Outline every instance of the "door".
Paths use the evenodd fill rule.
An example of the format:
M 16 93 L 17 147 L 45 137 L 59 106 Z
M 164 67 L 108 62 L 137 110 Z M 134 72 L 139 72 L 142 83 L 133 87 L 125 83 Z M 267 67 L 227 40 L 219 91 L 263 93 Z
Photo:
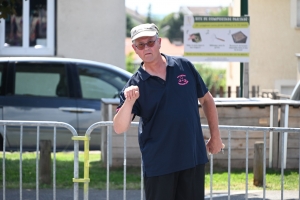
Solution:
M 116 98 L 121 90 L 127 82 L 129 78 L 122 74 L 112 70 L 106 67 L 96 66 L 98 65 L 80 64 L 76 64 L 78 70 L 81 93 L 80 97 L 81 96 L 78 100 L 78 109 L 82 111 L 78 113 L 78 119 L 79 123 L 78 128 L 78 134 L 83 136 L 89 126 L 97 122 L 101 121 L 101 98 Z M 99 150 L 101 142 L 100 135 L 101 129 L 97 129 L 91 133 L 90 149 Z

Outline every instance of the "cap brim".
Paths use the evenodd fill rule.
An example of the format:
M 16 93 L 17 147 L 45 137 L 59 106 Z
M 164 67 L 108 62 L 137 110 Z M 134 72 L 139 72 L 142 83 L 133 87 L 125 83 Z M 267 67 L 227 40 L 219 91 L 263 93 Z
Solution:
M 143 31 L 145 32 L 141 32 L 135 35 L 132 39 L 132 41 L 138 39 L 136 38 L 145 37 L 149 37 L 154 36 L 158 33 L 155 31 Z

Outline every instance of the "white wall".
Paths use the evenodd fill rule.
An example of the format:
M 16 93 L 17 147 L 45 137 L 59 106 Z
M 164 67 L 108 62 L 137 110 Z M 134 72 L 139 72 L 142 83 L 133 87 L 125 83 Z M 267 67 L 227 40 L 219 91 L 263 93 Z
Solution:
M 122 3 L 118 0 L 90 0 L 86 1 L 78 0 L 62 0 L 57 2 L 57 57 L 68 57 L 86 59 L 109 63 L 125 69 L 125 55 L 124 51 L 125 47 L 126 26 L 125 3 Z
M 300 51 L 300 30 L 291 26 L 291 0 L 249 0 L 250 30 L 251 40 L 250 51 L 251 49 L 249 71 L 250 75 L 250 85 L 253 84 L 260 85 L 260 89 L 276 89 L 281 90 L 278 92 L 284 92 L 288 91 L 295 86 L 297 79 L 297 58 L 294 54 Z

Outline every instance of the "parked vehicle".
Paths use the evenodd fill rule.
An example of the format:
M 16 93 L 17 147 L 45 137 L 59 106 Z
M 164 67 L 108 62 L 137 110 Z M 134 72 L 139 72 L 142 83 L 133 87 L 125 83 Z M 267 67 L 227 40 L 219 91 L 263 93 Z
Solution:
M 65 122 L 73 126 L 77 131 L 79 135 L 84 135 L 88 127 L 96 122 L 101 121 L 101 98 L 116 98 L 121 90 L 132 74 L 118 67 L 108 64 L 85 60 L 68 58 L 46 57 L 0 57 L 0 76 L 1 80 L 0 91 L 0 120 L 7 120 L 51 121 Z M 58 150 L 73 150 L 73 143 L 70 132 L 63 128 L 57 128 L 57 139 L 56 144 Z M 20 127 L 7 126 L 6 149 L 17 150 L 20 148 Z M 36 127 L 23 127 L 23 150 L 36 149 Z M 96 150 L 100 150 L 100 130 L 92 133 L 92 138 L 90 142 L 90 149 Z M 53 140 L 53 130 L 41 127 L 40 140 Z M 1 151 L 3 147 L 3 125 L 0 129 L 0 143 Z M 83 143 L 80 143 L 80 149 L 83 149 Z

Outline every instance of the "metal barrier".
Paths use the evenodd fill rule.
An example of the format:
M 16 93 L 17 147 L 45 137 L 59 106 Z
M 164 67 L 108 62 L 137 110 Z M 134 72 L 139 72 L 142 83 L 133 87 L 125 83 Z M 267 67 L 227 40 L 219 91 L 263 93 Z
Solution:
M 5 156 L 6 134 L 6 126 L 20 126 L 20 182 L 20 199 L 22 199 L 22 158 L 23 126 L 36 126 L 37 128 L 36 166 L 36 199 L 39 199 L 39 170 L 38 166 L 39 158 L 38 159 L 40 128 L 42 126 L 54 128 L 53 137 L 54 144 L 53 145 L 54 160 L 53 165 L 53 199 L 56 199 L 56 156 L 56 127 L 63 127 L 69 130 L 73 135 L 72 139 L 74 140 L 74 176 L 73 180 L 74 184 L 74 200 L 78 200 L 78 194 L 79 190 L 78 185 L 80 183 L 84 183 L 84 200 L 88 200 L 89 180 L 89 141 L 92 131 L 96 128 L 104 126 L 107 126 L 107 143 L 111 143 L 109 136 L 112 134 L 112 129 L 113 121 L 106 121 L 98 122 L 90 126 L 86 132 L 85 136 L 78 136 L 76 130 L 71 125 L 60 122 L 24 121 L 10 121 L 0 120 L 0 125 L 4 126 L 3 139 L 3 185 L 3 200 L 5 200 L 5 188 L 6 184 L 5 179 Z M 228 199 L 230 200 L 230 195 L 231 191 L 230 187 L 231 175 L 231 131 L 246 131 L 246 164 L 245 168 L 246 172 L 245 195 L 245 199 L 248 199 L 248 142 L 249 132 L 254 131 L 263 132 L 264 144 L 266 144 L 266 136 L 267 132 L 273 133 L 274 132 L 281 132 L 281 149 L 283 153 L 284 144 L 287 133 L 296 133 L 300 135 L 300 128 L 263 127 L 239 126 L 228 126 L 220 125 L 219 128 L 222 131 L 228 131 L 228 144 L 226 144 L 228 153 Z M 78 178 L 79 170 L 78 162 L 79 164 L 79 141 L 84 141 L 84 178 L 82 179 Z M 126 133 L 124 133 L 124 160 L 123 165 L 124 169 L 123 190 L 123 199 L 126 200 L 126 159 L 127 155 L 126 148 Z M 263 199 L 266 198 L 266 145 L 264 145 L 263 156 L 264 154 L 263 163 Z M 282 152 L 281 157 L 281 199 L 283 199 L 284 193 L 284 155 Z M 213 189 L 213 155 L 210 155 L 210 199 L 212 199 Z M 107 178 L 106 199 L 109 200 L 109 162 L 107 162 Z M 141 200 L 144 200 L 143 185 L 143 178 L 142 165 L 141 167 Z M 138 122 L 131 122 L 131 127 L 138 127 Z M 110 146 L 107 145 L 107 155 L 110 155 Z M 208 129 L 208 125 L 202 125 L 202 129 Z M 300 177 L 299 179 L 299 199 L 300 197 Z M 299 160 L 299 175 L 300 173 L 300 158 Z M 299 156 L 300 154 L 300 141 L 299 143 Z
M 263 161 L 263 199 L 267 198 L 266 197 L 266 136 L 267 132 L 271 133 L 275 132 L 279 132 L 284 134 L 281 134 L 281 149 L 283 153 L 284 144 L 287 133 L 296 133 L 300 135 L 300 128 L 293 128 L 271 127 L 264 127 L 242 126 L 230 126 L 220 125 L 219 128 L 222 131 L 228 131 L 228 144 L 226 144 L 226 148 L 228 152 L 228 200 L 230 200 L 230 195 L 231 191 L 230 187 L 231 175 L 231 131 L 246 131 L 246 163 L 245 170 L 246 174 L 245 193 L 245 199 L 248 199 L 248 148 L 249 150 L 248 143 L 249 132 L 256 131 L 263 132 L 263 139 L 264 143 L 263 156 L 264 154 Z M 98 122 L 90 126 L 86 132 L 86 136 L 89 137 L 95 128 L 104 126 L 108 126 L 107 131 L 107 144 L 111 143 L 109 135 L 112 134 L 112 129 L 113 121 L 101 121 L 103 122 Z M 123 196 L 123 200 L 126 200 L 126 158 L 127 154 L 126 149 L 126 131 L 124 134 L 124 179 Z M 284 155 L 282 152 L 281 157 L 281 199 L 283 200 L 284 192 L 284 159 Z M 213 155 L 210 155 L 210 199 L 212 199 L 213 189 Z M 109 158 L 107 158 L 107 178 L 106 199 L 109 200 Z M 142 165 L 141 167 L 141 200 L 144 200 L 143 193 L 143 184 Z M 135 122 L 131 122 L 131 127 L 137 127 L 139 123 Z M 107 155 L 110 156 L 110 147 L 111 146 L 107 145 Z M 202 125 L 202 129 L 209 129 L 208 125 Z M 299 177 L 299 200 L 300 198 L 300 175 Z M 300 155 L 300 137 L 299 139 L 299 157 Z M 299 160 L 299 176 L 300 174 L 300 158 Z M 88 200 L 88 197 L 84 199 Z
M 19 169 L 20 179 L 20 200 L 23 198 L 22 191 L 22 161 L 23 147 L 22 149 L 23 141 L 23 126 L 30 127 L 37 127 L 37 132 L 36 153 L 36 199 L 39 200 L 39 155 L 40 133 L 40 127 L 53 127 L 53 157 L 54 155 L 53 162 L 53 199 L 56 200 L 56 127 L 60 127 L 68 129 L 75 139 L 74 144 L 74 200 L 78 200 L 78 182 L 75 181 L 81 179 L 78 179 L 79 169 L 78 162 L 79 144 L 78 140 L 81 140 L 81 138 L 78 138 L 76 130 L 70 125 L 66 123 L 61 122 L 43 121 L 12 121 L 0 120 L 0 126 L 4 126 L 3 133 L 3 159 L 2 163 L 3 167 L 2 171 L 3 181 L 3 200 L 7 199 L 6 198 L 6 190 L 5 169 L 6 165 L 5 163 L 6 153 L 5 148 L 6 150 L 6 130 L 7 126 L 20 126 L 20 165 Z

